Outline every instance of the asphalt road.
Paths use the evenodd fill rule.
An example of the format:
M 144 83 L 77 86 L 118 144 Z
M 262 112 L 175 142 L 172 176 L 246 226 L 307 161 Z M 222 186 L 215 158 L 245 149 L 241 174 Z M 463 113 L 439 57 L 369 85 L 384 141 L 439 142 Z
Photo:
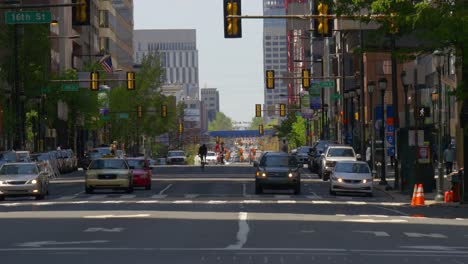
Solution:
M 0 261 L 4 263 L 254 263 L 468 263 L 468 208 L 426 207 L 413 208 L 405 203 L 396 203 L 385 193 L 376 191 L 374 197 L 355 195 L 332 196 L 328 194 L 328 184 L 304 170 L 301 194 L 297 196 L 286 190 L 269 190 L 265 195 L 254 195 L 252 166 L 217 166 L 206 167 L 204 171 L 197 167 L 159 167 L 154 170 L 153 190 L 138 190 L 132 194 L 105 192 L 88 195 L 83 192 L 83 172 L 77 172 L 52 181 L 50 197 L 43 201 L 37 201 L 26 198 L 12 198 L 0 203 Z

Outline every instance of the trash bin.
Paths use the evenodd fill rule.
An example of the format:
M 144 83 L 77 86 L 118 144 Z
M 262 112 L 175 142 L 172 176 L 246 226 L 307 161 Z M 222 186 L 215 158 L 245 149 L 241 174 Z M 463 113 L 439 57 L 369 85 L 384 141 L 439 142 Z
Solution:
M 458 171 L 458 173 L 454 174 L 452 174 L 451 180 L 453 195 L 453 202 L 459 202 L 460 200 L 460 190 L 462 174 L 462 171 Z

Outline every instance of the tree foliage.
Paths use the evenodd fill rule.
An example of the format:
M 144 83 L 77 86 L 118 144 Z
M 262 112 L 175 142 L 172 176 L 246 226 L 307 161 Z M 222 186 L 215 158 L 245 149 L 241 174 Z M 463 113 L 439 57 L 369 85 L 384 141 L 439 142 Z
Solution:
M 232 122 L 231 118 L 227 117 L 224 113 L 220 112 L 219 111 L 216 115 L 216 117 L 209 125 L 208 130 L 211 131 L 228 130 L 232 130 L 233 128 Z
M 264 121 L 262 117 L 254 117 L 254 119 L 253 117 L 249 128 L 250 130 L 254 130 L 258 129 L 258 128 L 261 123 L 262 125 Z

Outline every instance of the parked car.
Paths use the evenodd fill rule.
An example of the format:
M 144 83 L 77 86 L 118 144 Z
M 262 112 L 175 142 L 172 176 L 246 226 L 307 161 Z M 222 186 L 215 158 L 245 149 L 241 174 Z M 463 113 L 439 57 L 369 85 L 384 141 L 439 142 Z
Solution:
M 360 158 L 360 154 L 356 154 L 354 150 L 351 146 L 343 145 L 331 145 L 324 151 L 326 152 L 321 154 L 321 167 L 320 171 L 322 180 L 326 181 L 329 179 L 330 173 L 333 168 L 338 161 L 356 161 Z
M 95 189 L 123 189 L 128 193 L 132 193 L 134 189 L 133 186 L 133 175 L 129 167 L 127 162 L 123 159 L 115 158 L 100 158 L 92 161 L 88 168 L 85 178 L 85 189 L 86 193 L 93 193 Z
M 297 150 L 294 154 L 298 162 L 304 164 L 308 164 L 309 159 L 308 155 L 312 147 L 308 146 L 302 146 L 297 149 Z
M 206 158 L 206 162 L 209 164 L 216 164 L 217 162 L 217 156 L 215 152 L 213 151 L 208 151 L 207 154 Z
M 171 151 L 168 151 L 167 157 L 166 160 L 167 164 L 172 165 L 176 164 L 183 165 L 187 164 L 187 158 L 184 151 L 180 150 L 175 150 Z
M 330 179 L 330 194 L 334 195 L 338 192 L 357 192 L 364 193 L 368 196 L 373 196 L 373 179 L 371 171 L 367 163 L 362 161 L 338 161 L 334 168 L 331 172 Z
M 49 177 L 55 177 L 53 178 L 60 176 L 60 173 L 57 167 L 57 165 L 55 161 L 50 157 L 49 153 L 45 152 L 47 153 L 37 153 L 31 154 L 31 161 L 36 162 L 36 163 L 42 171 L 45 171 L 50 173 Z
M 48 192 L 49 178 L 48 173 L 40 170 L 37 164 L 33 162 L 23 163 L 14 162 L 16 163 L 6 163 L 0 167 L 0 200 L 3 200 L 7 197 L 12 196 L 33 196 L 38 200 L 43 199 Z
M 308 162 L 308 166 L 309 170 L 313 173 L 319 173 L 319 167 L 320 163 L 321 155 L 327 147 L 331 144 L 335 144 L 335 142 L 327 140 L 319 140 L 310 148 L 308 156 L 309 156 Z
M 4 152 L 0 152 L 0 166 L 6 163 L 15 162 L 17 162 L 17 157 L 15 152 L 13 151 L 2 151 Z
M 255 193 L 258 194 L 262 193 L 265 187 L 281 187 L 292 188 L 295 194 L 299 194 L 301 189 L 301 180 L 299 168 L 303 166 L 302 164 L 297 162 L 296 158 L 292 155 L 282 152 L 269 152 L 262 155 L 260 162 L 255 161 L 254 166 L 256 167 L 255 178 Z
M 29 151 L 16 151 L 17 161 L 20 162 L 31 162 L 30 153 Z
M 134 187 L 143 187 L 147 190 L 151 190 L 152 173 L 149 164 L 148 160 L 147 160 L 143 158 L 127 158 L 126 160 L 133 174 L 133 183 Z

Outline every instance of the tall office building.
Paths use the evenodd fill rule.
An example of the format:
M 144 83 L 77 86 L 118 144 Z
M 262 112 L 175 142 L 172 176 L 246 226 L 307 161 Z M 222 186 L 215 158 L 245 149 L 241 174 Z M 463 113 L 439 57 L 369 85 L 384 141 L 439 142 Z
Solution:
M 216 117 L 216 115 L 219 111 L 219 93 L 216 88 L 205 88 L 201 89 L 201 99 L 204 104 L 205 109 L 207 110 L 207 116 L 208 122 L 212 122 Z
M 164 84 L 181 84 L 183 87 L 183 94 L 186 99 L 199 99 L 198 56 L 198 51 L 196 45 L 196 31 L 193 29 L 170 29 L 166 30 L 134 30 L 134 60 L 136 64 L 140 64 L 143 57 L 149 53 L 158 53 L 165 73 L 164 80 Z
M 264 70 L 275 70 L 275 77 L 286 76 L 288 63 L 287 43 L 286 24 L 286 20 L 280 19 L 264 19 L 263 45 L 264 47 Z M 286 83 L 278 79 L 275 82 L 275 89 L 264 89 L 264 95 L 265 103 L 264 107 L 267 111 L 264 112 L 267 121 L 279 117 L 278 105 L 281 103 L 286 103 L 288 92 Z M 264 0 L 263 5 L 263 15 L 285 15 L 286 11 L 285 0 Z

